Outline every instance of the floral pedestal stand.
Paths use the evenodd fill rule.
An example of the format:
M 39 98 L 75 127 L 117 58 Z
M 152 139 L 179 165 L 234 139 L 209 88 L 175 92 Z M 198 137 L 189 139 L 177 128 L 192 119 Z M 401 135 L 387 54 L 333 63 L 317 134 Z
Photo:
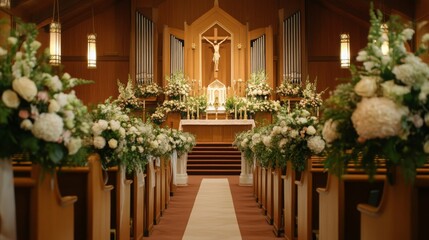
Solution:
M 251 186 L 253 183 L 253 166 L 248 163 L 244 156 L 244 154 L 242 151 L 241 156 L 241 172 L 239 180 L 239 185 L 244 186 Z
M 187 164 L 188 154 L 186 153 L 184 153 L 177 159 L 176 170 L 177 171 L 176 176 L 176 184 L 178 185 L 182 185 L 186 186 L 188 183 Z
M 0 240 L 9 240 L 16 239 L 16 225 L 15 202 L 15 198 L 13 176 L 12 161 L 9 159 L 0 159 Z

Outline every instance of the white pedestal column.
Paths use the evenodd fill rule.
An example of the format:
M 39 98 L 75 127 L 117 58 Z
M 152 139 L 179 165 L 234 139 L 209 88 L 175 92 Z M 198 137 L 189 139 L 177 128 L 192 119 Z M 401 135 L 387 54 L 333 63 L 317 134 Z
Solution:
M 189 154 L 185 153 L 178 158 L 176 168 L 176 184 L 179 185 L 185 185 L 185 187 L 188 183 L 187 164 L 188 155 Z
M 244 156 L 244 154 L 242 151 L 241 156 L 241 172 L 239 180 L 239 185 L 244 186 L 249 186 L 253 185 L 253 174 L 252 172 L 253 166 L 248 163 Z

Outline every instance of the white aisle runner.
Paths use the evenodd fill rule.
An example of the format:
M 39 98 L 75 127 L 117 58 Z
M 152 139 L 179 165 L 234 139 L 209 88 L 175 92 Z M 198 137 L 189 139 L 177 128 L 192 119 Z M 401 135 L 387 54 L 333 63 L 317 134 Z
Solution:
M 229 184 L 228 179 L 224 178 L 220 179 L 211 179 L 203 178 L 201 184 L 182 240 L 197 240 L 210 239 L 217 240 L 219 239 L 242 240 L 236 216 Z

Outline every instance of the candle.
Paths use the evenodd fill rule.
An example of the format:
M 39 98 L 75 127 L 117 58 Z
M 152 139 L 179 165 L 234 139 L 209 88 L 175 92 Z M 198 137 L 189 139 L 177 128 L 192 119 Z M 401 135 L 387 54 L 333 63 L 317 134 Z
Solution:
M 247 109 L 245 106 L 244 111 L 244 119 L 247 119 Z
M 197 101 L 197 119 L 199 119 L 199 105 Z
M 190 118 L 189 107 L 187 107 L 187 118 L 189 121 Z
M 237 118 L 237 104 L 235 104 L 234 117 L 236 120 Z

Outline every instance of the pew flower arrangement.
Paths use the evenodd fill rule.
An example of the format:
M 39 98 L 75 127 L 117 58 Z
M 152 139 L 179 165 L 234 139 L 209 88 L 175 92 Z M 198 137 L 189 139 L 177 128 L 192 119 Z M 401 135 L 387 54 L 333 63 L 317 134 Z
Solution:
M 173 147 L 170 143 L 169 132 L 169 130 L 164 128 L 155 127 L 153 132 L 154 136 L 154 137 L 149 140 L 150 142 L 151 155 L 155 157 L 169 157 L 173 151 Z
M 318 118 L 310 114 L 310 112 L 304 109 L 298 108 L 289 113 L 284 110 L 277 115 L 278 121 L 277 125 L 282 127 L 280 128 L 274 129 L 272 135 L 279 135 L 284 137 L 287 139 L 282 142 L 282 138 L 279 139 L 279 146 L 283 147 L 285 154 L 287 160 L 292 162 L 292 165 L 295 170 L 301 171 L 305 170 L 307 160 L 313 155 L 321 154 L 325 148 L 325 142 L 322 138 L 319 130 L 319 122 Z
M 182 156 L 185 153 L 190 152 L 195 145 L 196 145 L 195 136 L 187 132 L 185 132 L 175 129 L 170 129 L 169 135 L 170 145 L 173 147 L 171 148 L 177 151 L 177 153 L 178 157 Z
M 235 137 L 233 144 L 237 149 L 244 153 L 244 156 L 246 160 L 252 164 L 254 160 L 254 156 L 253 152 L 251 148 L 251 143 L 252 137 L 255 132 L 254 133 L 255 128 L 249 130 L 238 133 Z
M 331 172 L 341 175 L 347 168 L 347 164 L 354 161 L 372 177 L 379 166 L 378 158 L 384 159 L 387 167 L 397 166 L 401 168 L 406 179 L 413 179 L 416 173 L 416 168 L 423 165 L 427 160 L 429 149 L 429 103 L 428 99 L 429 91 L 429 66 L 419 58 L 419 54 L 428 51 L 429 34 L 424 34 L 421 45 L 415 53 L 408 52 L 406 48 L 407 41 L 412 39 L 414 30 L 406 27 L 402 24 L 397 16 L 392 16 L 387 24 L 389 29 L 387 37 L 382 31 L 381 26 L 383 17 L 380 11 L 375 12 L 371 7 L 370 13 L 371 21 L 367 46 L 358 53 L 357 61 L 362 62 L 364 66 L 351 68 L 352 77 L 350 82 L 339 85 L 327 101 L 324 113 L 324 122 L 323 136 L 328 144 L 327 155 L 325 165 Z M 389 50 L 387 54 L 382 54 L 381 47 L 384 41 L 389 41 Z M 358 156 L 362 161 L 357 162 Z
M 42 44 L 35 40 L 38 32 L 35 25 L 18 22 L 17 27 L 11 31 L 11 35 L 7 39 L 7 46 L 0 47 L 0 93 L 1 97 L 0 106 L 0 157 L 8 157 L 16 153 L 23 153 L 32 161 L 41 165 L 43 169 L 52 170 L 60 166 L 79 165 L 84 163 L 86 159 L 85 143 L 90 134 L 90 126 L 91 120 L 87 109 L 71 90 L 75 86 L 80 84 L 89 83 L 89 81 L 73 78 L 67 72 L 61 76 L 54 74 L 49 64 L 49 54 L 47 50 L 38 56 L 37 52 Z
M 103 168 L 107 169 L 111 167 L 121 165 L 125 166 L 128 172 L 131 172 L 138 169 L 144 169 L 146 162 L 147 149 L 146 148 L 149 144 L 145 142 L 150 136 L 149 132 L 140 120 L 128 117 L 128 113 L 115 103 L 107 99 L 104 104 L 98 104 L 96 109 L 93 110 L 93 116 L 94 122 L 91 129 L 93 137 L 92 144 L 95 152 L 97 152 L 101 157 Z

